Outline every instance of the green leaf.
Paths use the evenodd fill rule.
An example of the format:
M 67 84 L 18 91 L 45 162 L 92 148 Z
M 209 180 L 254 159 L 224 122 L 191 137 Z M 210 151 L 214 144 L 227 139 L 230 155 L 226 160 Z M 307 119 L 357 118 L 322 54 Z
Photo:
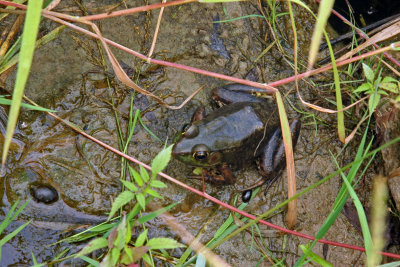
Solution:
M 357 93 L 362 92 L 364 91 L 368 91 L 365 93 L 367 93 L 373 90 L 373 85 L 370 83 L 364 83 L 360 85 L 357 89 L 352 92 Z
M 193 174 L 197 175 L 201 175 L 203 171 L 203 168 L 201 167 L 197 167 L 193 170 Z
M 370 114 L 372 114 L 375 110 L 379 103 L 380 99 L 381 98 L 379 94 L 371 94 L 370 98 L 369 99 L 368 106 Z
M 154 179 L 158 173 L 162 171 L 167 165 L 170 159 L 173 145 L 170 145 L 170 146 L 164 149 L 160 152 L 158 154 L 154 159 L 152 163 L 152 178 Z
M 146 193 L 157 198 L 162 199 L 164 198 L 160 195 L 160 194 L 153 190 L 149 188 L 148 188 L 143 192 Z
M 128 166 L 128 168 L 130 175 L 136 182 L 139 186 L 140 188 L 143 184 L 143 181 L 141 177 L 137 171 L 135 170 L 130 166 Z
M 184 247 L 184 245 L 180 243 L 175 240 L 168 238 L 152 238 L 154 239 L 150 239 L 145 245 L 151 247 L 151 249 L 172 249 L 182 247 Z
M 26 14 L 22 36 L 21 51 L 19 57 L 19 61 L 12 101 L 7 124 L 7 129 L 4 141 L 2 159 L 2 164 L 5 164 L 6 159 L 18 118 L 20 107 L 25 86 L 29 75 L 35 46 L 35 42 L 38 31 L 40 19 L 40 14 L 43 0 L 38 0 L 36 1 L 28 1 Z
M 382 90 L 378 90 L 377 93 L 377 94 L 382 95 L 388 96 L 388 93 L 386 91 Z
M 374 73 L 372 69 L 367 65 L 364 63 L 362 63 L 364 75 L 365 75 L 368 81 L 372 83 L 374 80 Z
M 154 266 L 153 262 L 150 258 L 148 254 L 147 253 L 142 256 L 142 257 L 145 262 L 150 266 Z
M 76 254 L 75 258 L 77 258 L 84 255 L 92 252 L 99 249 L 106 247 L 108 247 L 108 242 L 106 238 L 101 237 L 93 240 L 86 246 L 77 254 Z
M 125 187 L 131 191 L 135 192 L 135 194 L 138 190 L 138 188 L 131 182 L 124 180 L 120 179 L 122 180 L 120 180 L 121 182 Z
M 397 84 L 396 83 L 386 82 L 381 82 L 379 85 L 379 87 L 393 93 L 397 93 L 399 92 L 399 88 Z
M 91 233 L 92 232 L 103 232 L 108 230 L 112 228 L 117 224 L 115 223 L 102 223 L 104 224 L 100 224 L 93 227 L 89 229 Z
M 52 112 L 56 112 L 56 111 L 49 109 L 44 108 L 39 106 L 29 105 L 31 104 L 20 103 L 21 107 L 27 108 L 32 110 L 43 111 Z M 0 97 L 0 104 L 5 105 L 11 105 L 12 101 L 12 100 Z
M 128 220 L 127 222 L 126 231 L 126 237 L 125 244 L 128 244 L 130 241 L 132 237 L 131 229 L 132 227 L 131 228 L 131 224 Z
M 145 198 L 143 194 L 138 194 L 137 193 L 136 198 L 139 204 L 142 208 L 144 211 L 145 209 L 146 204 L 145 202 Z
M 122 255 L 121 259 L 121 263 L 126 264 L 124 265 L 129 265 L 127 264 L 133 263 L 133 254 L 131 249 L 127 246 L 124 247 L 124 252 L 126 252 Z
M 143 245 L 147 238 L 147 235 L 148 229 L 145 229 L 138 237 L 135 243 L 135 247 L 138 247 L 143 246 Z
M 116 212 L 126 204 L 135 198 L 135 194 L 130 191 L 124 191 L 117 196 L 112 205 L 112 207 L 109 215 L 108 220 L 110 220 Z
M 138 262 L 147 252 L 150 248 L 145 246 L 142 246 L 138 247 L 130 247 L 125 249 L 125 254 L 122 255 L 121 259 L 121 263 L 127 265 Z
M 383 78 L 382 83 L 397 83 L 400 82 L 395 79 L 389 76 L 387 76 Z
M 126 216 L 124 215 L 117 229 L 117 236 L 114 241 L 113 244 L 113 246 L 119 250 L 122 250 L 124 247 L 126 243 L 127 227 L 126 220 Z
M 117 263 L 119 259 L 120 255 L 120 250 L 116 248 L 112 248 L 111 253 L 111 258 L 112 266 L 117 266 Z
M 144 181 L 146 184 L 150 179 L 149 175 L 146 169 L 141 165 L 139 165 L 140 169 L 140 173 L 141 177 Z
M 150 182 L 150 186 L 152 187 L 159 188 L 166 188 L 167 186 L 166 184 L 161 181 L 157 180 L 153 180 Z

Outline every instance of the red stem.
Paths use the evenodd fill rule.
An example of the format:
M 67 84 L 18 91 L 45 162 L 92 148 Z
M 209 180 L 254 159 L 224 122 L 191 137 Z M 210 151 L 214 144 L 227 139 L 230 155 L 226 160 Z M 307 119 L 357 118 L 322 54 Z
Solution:
M 142 6 L 128 9 L 120 10 L 109 13 L 105 13 L 87 16 L 79 17 L 82 19 L 90 21 L 106 18 L 110 18 L 111 17 L 127 15 L 139 12 L 148 11 L 148 10 L 157 9 L 163 7 L 173 6 L 183 4 L 194 2 L 197 2 L 197 0 L 175 0 L 177 1 L 172 1 L 164 3 L 160 3 L 152 4 L 146 6 Z

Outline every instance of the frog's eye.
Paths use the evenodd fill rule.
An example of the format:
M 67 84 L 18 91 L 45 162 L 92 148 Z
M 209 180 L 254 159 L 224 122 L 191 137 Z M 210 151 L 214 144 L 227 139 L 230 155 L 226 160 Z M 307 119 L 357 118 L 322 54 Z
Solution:
M 203 161 L 207 159 L 209 155 L 209 149 L 206 145 L 202 144 L 198 144 L 200 145 L 196 145 L 192 150 L 193 154 L 193 158 L 200 161 Z
M 196 160 L 202 161 L 206 159 L 207 159 L 208 155 L 208 152 L 204 151 L 198 151 L 194 153 L 193 156 Z
M 184 136 L 188 138 L 192 138 L 197 136 L 199 134 L 199 130 L 197 126 L 195 125 L 190 125 L 192 126 L 188 127 L 184 133 Z

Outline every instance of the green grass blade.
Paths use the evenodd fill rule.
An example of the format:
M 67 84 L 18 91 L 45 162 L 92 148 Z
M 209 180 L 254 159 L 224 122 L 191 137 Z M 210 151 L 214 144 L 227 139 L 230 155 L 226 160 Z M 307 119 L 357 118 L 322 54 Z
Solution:
M 47 264 L 45 263 L 41 263 L 39 264 L 36 259 L 33 252 L 31 250 L 31 254 L 32 260 L 34 264 L 34 265 L 30 267 L 39 267 L 44 266 Z
M 323 0 L 320 5 L 318 17 L 316 17 L 317 21 L 313 36 L 310 50 L 309 61 L 309 65 L 314 62 L 317 54 L 320 41 L 322 34 L 323 34 L 326 40 L 331 58 L 335 84 L 336 102 L 337 110 L 342 110 L 343 108 L 341 96 L 340 83 L 339 76 L 337 68 L 333 50 L 329 41 L 329 38 L 325 30 L 326 21 L 329 16 L 334 0 Z M 345 137 L 344 116 L 343 112 L 338 112 L 337 118 L 338 122 L 338 132 L 339 140 L 344 143 L 345 141 Z M 299 5 L 305 9 L 312 14 L 315 18 L 315 14 L 304 3 L 299 0 L 290 0 L 290 1 Z M 311 52 L 314 50 L 316 52 Z M 315 55 L 311 54 L 315 53 Z M 315 46 L 315 48 L 312 47 Z
M 14 211 L 16 208 L 19 202 L 19 198 L 12 206 L 6 216 L 3 220 L 0 225 L 0 235 L 8 225 L 12 222 L 12 218 Z
M 17 39 L 17 40 L 14 44 L 0 61 L 0 74 L 7 70 L 13 66 L 17 63 L 20 57 L 19 53 L 16 53 L 19 51 L 20 47 L 20 39 Z M 61 25 L 50 32 L 38 40 L 37 40 L 35 45 L 35 49 L 37 49 L 46 44 L 57 37 L 64 30 L 66 26 L 62 25 Z
M 171 204 L 166 207 L 162 208 L 158 210 L 145 215 L 137 220 L 138 223 L 141 224 L 145 223 L 155 218 L 159 215 L 167 211 L 172 208 L 176 205 L 180 203 L 181 202 L 176 202 Z
M 27 200 L 24 204 L 19 207 L 17 211 L 14 212 L 19 203 L 19 198 L 12 206 L 10 210 L 0 225 L 0 235 L 8 225 L 17 217 L 26 206 L 28 204 L 30 200 Z
M 327 43 L 331 59 L 332 69 L 334 76 L 335 91 L 336 99 L 336 104 L 337 110 L 341 110 L 343 109 L 343 107 L 341 95 L 341 91 L 339 73 L 337 67 L 334 53 L 328 37 L 326 33 L 325 34 L 324 32 Z M 345 133 L 344 118 L 344 113 L 343 111 L 339 111 L 337 114 L 337 120 L 338 134 L 339 140 L 343 143 L 345 143 L 345 139 L 346 137 Z
M 255 14 L 250 14 L 252 15 L 247 15 L 239 17 L 223 20 L 215 21 L 212 22 L 215 23 L 223 23 L 230 22 L 242 19 L 255 17 L 260 18 L 264 18 L 264 16 Z
M 205 245 L 208 247 L 213 247 L 214 249 L 214 244 L 215 244 L 227 236 L 239 227 L 234 221 L 232 215 L 233 214 L 230 214 L 223 224 L 220 226 L 214 234 L 213 238 Z M 187 259 L 190 255 L 192 251 L 192 247 L 188 246 L 184 253 L 183 253 L 176 266 L 182 266 L 182 267 L 186 266 L 195 261 L 195 260 L 197 256 L 192 257 L 192 258 L 187 261 L 186 262 Z M 244 208 L 249 204 L 247 203 L 243 203 L 239 205 L 238 209 L 240 210 L 244 210 Z M 252 199 L 259 192 L 260 188 L 256 188 L 258 189 L 255 189 L 252 195 Z M 245 217 L 244 217 L 240 219 L 243 223 L 247 222 L 249 219 Z
M 145 130 L 154 138 L 160 142 L 162 142 L 160 138 L 158 137 L 148 128 L 147 127 L 142 120 L 140 116 L 139 115 L 139 119 L 138 117 L 140 123 Z
M 300 246 L 300 247 L 305 255 L 311 260 L 322 266 L 327 267 L 332 267 L 334 266 L 330 263 L 326 261 L 322 258 L 316 254 L 311 251 L 308 247 L 309 246 L 301 245 Z
M 80 258 L 90 264 L 96 267 L 99 266 L 100 263 L 97 261 L 86 256 L 81 256 Z
M 23 93 L 27 80 L 32 61 L 35 44 L 39 26 L 41 9 L 43 0 L 37 0 L 35 1 L 29 1 L 28 4 L 25 21 L 22 37 L 21 50 L 15 85 L 13 95 L 12 103 L 7 125 L 7 130 L 4 142 L 3 150 L 2 163 L 4 166 L 9 149 L 19 113 Z
M 361 202 L 355 192 L 348 179 L 342 171 L 340 171 L 341 176 L 343 180 L 348 192 L 352 198 L 357 211 L 358 216 L 362 230 L 366 252 L 367 257 L 368 259 L 371 255 L 372 251 L 372 239 L 370 231 L 368 226 L 368 222 L 362 205 Z M 332 156 L 337 167 L 340 169 L 340 167 L 335 157 Z
M 15 236 L 29 224 L 32 220 L 29 221 L 24 224 L 20 226 L 12 232 L 7 235 L 0 240 L 0 247 L 2 246 Z
M 319 5 L 318 15 L 313 34 L 309 53 L 309 66 L 313 66 L 314 63 L 316 59 L 319 49 L 320 43 L 322 36 L 333 6 L 334 2 L 334 0 L 322 0 Z
M 316 239 L 311 243 L 310 248 L 311 250 L 317 241 L 315 240 L 321 239 L 325 235 L 336 220 L 344 206 L 348 196 L 345 184 L 340 189 L 333 206 L 332 211 L 328 216 L 317 233 L 315 237 Z M 362 163 L 364 158 L 368 153 L 368 151 L 372 143 L 372 139 L 364 152 L 366 139 L 368 131 L 369 120 L 362 139 L 359 146 L 354 160 L 355 164 L 352 164 L 351 168 L 347 176 L 349 182 L 352 182 Z M 295 266 L 300 266 L 305 259 L 304 253 L 301 258 L 296 262 Z M 340 168 L 339 173 L 343 172 Z
M 32 110 L 43 111 L 52 112 L 56 112 L 56 111 L 49 109 L 44 108 L 39 106 L 30 105 L 30 104 L 21 103 L 21 107 L 27 108 Z M 12 103 L 12 101 L 8 99 L 0 97 L 0 104 L 5 105 L 11 105 Z

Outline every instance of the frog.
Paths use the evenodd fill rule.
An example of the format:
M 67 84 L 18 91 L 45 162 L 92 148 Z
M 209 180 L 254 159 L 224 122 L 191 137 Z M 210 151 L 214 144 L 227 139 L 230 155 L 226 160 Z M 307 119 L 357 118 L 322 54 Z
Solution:
M 268 181 L 274 181 L 280 176 L 285 165 L 285 156 L 284 147 L 277 109 L 273 102 L 259 96 L 266 93 L 263 89 L 241 84 L 230 84 L 212 89 L 212 97 L 219 107 L 207 115 L 204 107 L 200 106 L 194 113 L 190 123 L 184 126 L 174 139 L 174 145 L 172 151 L 173 157 L 188 165 L 203 168 L 202 175 L 190 176 L 190 178 L 202 179 L 208 183 L 218 185 L 231 185 L 236 183 L 236 177 L 232 172 L 246 167 L 255 161 L 262 177 L 252 185 L 242 190 L 242 198 L 249 198 L 249 193 L 253 189 L 261 186 Z M 301 125 L 301 121 L 297 118 L 291 121 L 290 126 L 293 148 L 296 144 L 299 136 Z

